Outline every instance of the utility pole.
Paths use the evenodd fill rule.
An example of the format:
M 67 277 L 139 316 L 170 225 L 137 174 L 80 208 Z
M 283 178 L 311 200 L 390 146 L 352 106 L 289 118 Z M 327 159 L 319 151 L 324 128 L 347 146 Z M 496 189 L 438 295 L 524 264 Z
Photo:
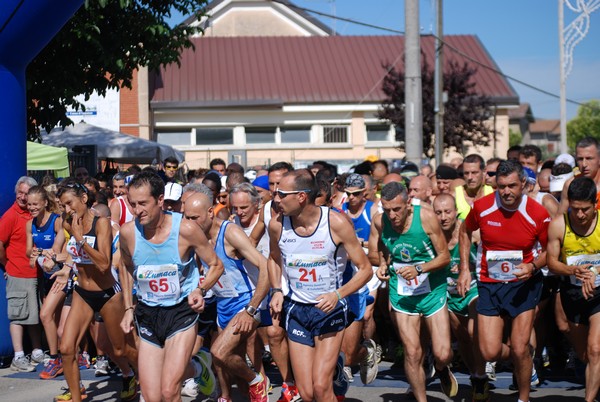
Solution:
M 558 0 L 558 4 L 559 10 L 558 9 L 559 31 L 559 47 L 560 49 L 559 54 L 560 60 L 559 64 L 560 72 L 560 153 L 568 153 L 566 128 L 567 124 L 566 117 L 567 112 L 566 107 L 566 80 L 565 61 L 564 38 L 564 9 L 563 0 Z
M 422 81 L 421 72 L 420 49 L 419 8 L 419 0 L 405 0 L 405 102 L 405 140 L 406 158 L 420 167 L 421 165 L 423 151 L 422 114 Z
M 434 89 L 435 103 L 434 107 L 435 119 L 435 155 L 436 167 L 440 165 L 443 161 L 444 135 L 444 105 L 443 82 L 443 0 L 437 0 L 436 13 L 436 42 L 435 40 L 436 51 L 434 85 Z

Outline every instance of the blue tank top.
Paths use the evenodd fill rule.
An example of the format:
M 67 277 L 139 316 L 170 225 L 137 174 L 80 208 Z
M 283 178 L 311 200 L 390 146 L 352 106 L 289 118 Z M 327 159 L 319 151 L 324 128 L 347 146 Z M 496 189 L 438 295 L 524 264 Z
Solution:
M 154 244 L 145 239 L 143 233 L 143 228 L 136 218 L 135 223 L 135 249 L 133 255 L 135 288 L 138 299 L 148 306 L 161 306 L 166 307 L 175 305 L 181 302 L 198 286 L 200 277 L 195 258 L 193 252 L 189 255 L 187 261 L 183 262 L 179 255 L 179 234 L 182 217 L 179 213 L 164 212 L 172 217 L 171 229 L 167 240 L 160 244 Z
M 253 291 L 255 288 L 255 284 L 253 284 L 243 264 L 243 260 L 232 258 L 227 255 L 225 247 L 225 233 L 228 225 L 233 222 L 228 221 L 223 221 L 220 227 L 218 235 L 215 244 L 214 249 L 217 256 L 222 262 L 224 267 L 224 271 L 216 284 L 211 288 L 215 295 L 220 299 L 226 299 L 238 297 L 239 295 Z M 221 304 L 221 300 L 217 301 Z
M 371 210 L 374 203 L 368 199 L 361 214 L 357 217 L 350 217 L 354 226 L 357 237 L 366 241 L 368 240 L 370 232 L 371 224 Z M 344 203 L 342 206 L 342 210 L 348 215 L 348 203 Z
M 57 220 L 58 214 L 52 213 L 50 217 L 47 221 L 42 227 L 38 227 L 36 223 L 36 219 L 33 219 L 32 224 L 32 234 L 33 244 L 38 248 L 47 249 L 51 249 L 53 245 L 56 234 L 54 229 L 56 218 Z

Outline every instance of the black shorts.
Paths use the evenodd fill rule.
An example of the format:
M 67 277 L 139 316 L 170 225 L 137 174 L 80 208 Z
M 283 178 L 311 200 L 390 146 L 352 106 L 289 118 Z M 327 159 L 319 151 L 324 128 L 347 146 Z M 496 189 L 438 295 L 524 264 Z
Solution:
M 211 299 L 206 300 L 204 311 L 199 314 L 199 318 L 198 335 L 206 339 L 210 333 L 212 331 L 217 329 L 217 306 L 216 297 Z
M 600 288 L 596 288 L 593 297 L 587 300 L 583 297 L 582 288 L 565 282 L 561 282 L 561 303 L 568 321 L 578 324 L 589 325 L 589 318 L 600 311 Z
M 115 295 L 121 292 L 121 288 L 119 284 L 115 283 L 112 288 L 105 289 L 100 291 L 92 291 L 86 290 L 78 286 L 74 286 L 74 291 L 79 294 L 84 301 L 89 305 L 92 310 L 96 313 L 100 312 L 106 303 Z
M 533 309 L 539 304 L 543 281 L 543 275 L 540 273 L 525 281 L 491 283 L 478 281 L 477 285 L 479 296 L 477 307 L 477 312 L 482 315 L 491 316 L 507 315 L 513 318 L 526 311 Z
M 548 299 L 557 293 L 559 288 L 560 282 L 560 277 L 552 275 L 550 276 L 543 276 L 543 283 L 542 291 L 540 301 L 543 301 Z
M 180 332 L 184 331 L 195 325 L 200 315 L 191 309 L 186 298 L 183 301 L 176 305 L 167 307 L 159 306 L 147 306 L 140 301 L 135 308 L 135 321 L 138 333 L 141 339 L 160 348 L 163 348 L 166 340 Z

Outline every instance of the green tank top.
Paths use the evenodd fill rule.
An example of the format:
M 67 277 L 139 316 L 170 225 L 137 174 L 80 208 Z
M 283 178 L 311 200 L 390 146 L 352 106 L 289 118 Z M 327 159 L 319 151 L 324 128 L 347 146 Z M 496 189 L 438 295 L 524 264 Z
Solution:
M 451 258 L 450 263 L 448 267 L 448 281 L 448 289 L 449 293 L 454 294 L 456 293 L 456 283 L 460 273 L 452 273 L 452 267 L 456 265 L 460 265 L 460 259 L 459 244 L 457 244 L 451 249 L 449 249 Z M 474 266 L 476 261 L 477 248 L 473 243 L 470 249 L 469 259 L 470 257 L 470 265 Z M 476 285 L 476 277 L 474 272 L 471 272 L 471 286 Z
M 421 206 L 414 205 L 413 208 L 413 216 L 410 228 L 406 233 L 398 233 L 393 227 L 386 214 L 383 214 L 382 218 L 383 226 L 382 241 L 388 249 L 391 255 L 392 264 L 389 268 L 390 278 L 390 289 L 396 290 L 398 285 L 397 276 L 392 263 L 399 263 L 403 264 L 412 263 L 422 263 L 431 261 L 437 255 L 430 238 L 426 233 L 423 228 L 420 215 L 421 210 Z M 437 287 L 446 284 L 447 268 L 429 273 L 430 286 L 432 290 Z

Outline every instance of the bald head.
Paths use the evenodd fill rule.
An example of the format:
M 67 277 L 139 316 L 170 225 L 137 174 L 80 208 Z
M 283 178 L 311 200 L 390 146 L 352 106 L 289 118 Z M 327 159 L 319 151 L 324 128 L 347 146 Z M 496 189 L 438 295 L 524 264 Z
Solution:
M 418 199 L 424 202 L 429 202 L 429 199 L 432 193 L 432 183 L 430 179 L 425 176 L 420 175 L 414 177 L 410 182 L 408 190 L 409 192 L 409 199 Z
M 91 208 L 91 211 L 94 216 L 110 218 L 111 214 L 110 208 L 107 205 L 98 203 Z
M 383 180 L 383 185 L 385 185 L 389 183 L 394 182 L 404 183 L 404 180 L 400 174 L 394 173 L 390 173 L 385 176 Z
M 193 221 L 200 226 L 200 227 L 206 234 L 212 225 L 212 220 L 213 216 L 212 211 L 212 201 L 207 194 L 200 193 L 194 193 L 188 197 L 184 205 L 183 215 L 186 220 Z

